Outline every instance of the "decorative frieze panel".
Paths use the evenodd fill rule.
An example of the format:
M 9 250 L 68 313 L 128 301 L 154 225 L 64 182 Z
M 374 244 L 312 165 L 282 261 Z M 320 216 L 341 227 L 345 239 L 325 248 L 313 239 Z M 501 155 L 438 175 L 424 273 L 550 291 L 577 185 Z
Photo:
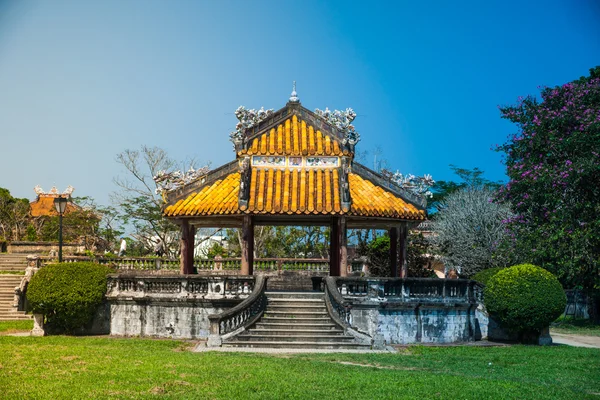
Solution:
M 339 157 L 319 156 L 304 157 L 294 156 L 289 157 L 281 156 L 252 156 L 252 167 L 259 167 L 282 168 L 288 167 L 293 168 L 307 167 L 324 168 L 335 168 L 339 166 Z
M 280 156 L 253 156 L 252 159 L 252 166 L 259 166 L 280 167 L 286 167 L 286 157 Z
M 306 160 L 306 166 L 309 167 L 337 167 L 339 162 L 339 158 L 337 157 L 307 157 Z

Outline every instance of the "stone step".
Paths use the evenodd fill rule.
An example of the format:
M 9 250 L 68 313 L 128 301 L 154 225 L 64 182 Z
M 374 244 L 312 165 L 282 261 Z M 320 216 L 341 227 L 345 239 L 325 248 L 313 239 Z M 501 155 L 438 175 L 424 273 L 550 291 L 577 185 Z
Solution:
M 259 322 L 274 323 L 330 323 L 332 319 L 328 316 L 324 317 L 299 317 L 295 318 L 278 316 L 263 316 Z
M 308 305 L 304 306 L 294 305 L 267 305 L 265 313 L 278 312 L 286 312 L 290 313 L 297 312 L 313 312 L 326 313 L 327 309 L 326 309 L 325 305 Z
M 266 292 L 266 295 L 269 300 L 280 299 L 295 299 L 293 300 L 302 299 L 324 299 L 324 293 L 320 292 L 291 292 L 285 291 L 287 292 Z
M 299 335 L 295 336 L 275 335 L 268 335 L 262 334 L 258 335 L 248 334 L 241 334 L 235 337 L 237 341 L 265 341 L 270 342 L 274 341 L 287 342 L 307 342 L 305 341 L 323 343 L 323 342 L 330 343 L 344 343 L 353 342 L 354 338 L 353 337 L 320 335 Z
M 283 311 L 271 311 L 265 313 L 267 317 L 271 318 L 276 317 L 280 317 L 278 318 L 284 317 L 297 319 L 295 318 L 330 318 L 326 311 L 322 312 L 316 311 L 295 311 L 291 312 Z
M 275 328 L 258 328 L 258 327 L 247 331 L 252 335 L 279 336 L 289 336 L 293 337 L 309 335 L 324 336 L 344 336 L 344 331 L 340 329 L 302 329 L 294 327 L 294 329 Z
M 324 299 L 320 298 L 280 298 L 276 297 L 274 298 L 269 298 L 269 303 L 276 304 L 296 303 L 301 304 L 318 304 L 323 303 Z
M 325 323 L 299 323 L 296 321 L 294 321 L 290 323 L 277 322 L 273 323 L 269 322 L 257 322 L 255 326 L 258 329 L 283 329 L 292 327 L 295 329 L 320 329 L 318 330 L 334 329 L 338 326 L 334 323 L 329 322 Z
M 222 347 L 244 347 L 259 348 L 306 349 L 370 349 L 370 345 L 366 345 L 357 343 L 335 342 L 316 342 L 312 341 L 296 342 L 272 341 L 242 341 L 240 342 L 232 341 L 230 342 L 224 342 Z

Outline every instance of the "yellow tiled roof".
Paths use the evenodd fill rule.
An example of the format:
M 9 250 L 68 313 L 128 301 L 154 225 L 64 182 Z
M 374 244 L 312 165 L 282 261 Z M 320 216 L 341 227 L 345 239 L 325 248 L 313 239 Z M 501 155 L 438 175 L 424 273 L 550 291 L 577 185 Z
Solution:
M 247 150 L 242 150 L 239 155 L 247 154 L 248 155 L 315 155 L 340 156 L 344 154 L 337 139 L 331 137 L 321 132 L 294 115 L 286 120 L 275 128 L 253 139 L 251 144 Z
M 202 188 L 200 192 L 195 192 L 173 204 L 165 208 L 164 215 L 169 216 L 219 215 L 232 214 L 239 213 L 238 198 L 240 183 L 240 173 L 235 172 L 229 175 L 224 178 Z
M 240 183 L 240 174 L 236 172 L 229 175 L 176 202 L 165 209 L 164 214 L 171 217 L 180 216 L 244 214 L 346 215 L 418 220 L 425 220 L 425 211 L 418 209 L 390 192 L 355 173 L 349 173 L 349 183 L 352 202 L 350 210 L 342 210 L 339 180 L 339 170 L 335 168 L 302 168 L 292 169 L 270 168 L 252 168 L 248 206 L 243 208 L 238 207 L 238 198 Z
M 250 195 L 247 209 L 242 210 L 246 213 L 259 214 L 341 214 L 341 208 L 338 169 L 320 169 L 312 168 L 290 169 L 252 168 Z
M 350 193 L 352 200 L 351 211 L 347 214 L 361 216 L 397 218 L 408 219 L 425 220 L 425 210 L 420 210 L 411 204 L 406 202 L 383 188 L 378 186 L 354 173 L 349 173 L 349 179 Z

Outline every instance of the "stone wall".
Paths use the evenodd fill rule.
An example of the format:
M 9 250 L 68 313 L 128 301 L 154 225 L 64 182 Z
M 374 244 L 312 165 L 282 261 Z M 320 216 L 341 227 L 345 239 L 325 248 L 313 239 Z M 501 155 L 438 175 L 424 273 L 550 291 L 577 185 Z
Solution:
M 210 329 L 209 315 L 218 314 L 240 303 L 253 292 L 255 281 L 254 277 L 240 276 L 160 276 L 122 274 L 108 276 L 107 300 L 109 307 L 110 334 L 117 336 L 135 336 L 186 339 L 199 339 L 208 338 Z
M 21 241 L 17 242 L 9 242 L 6 247 L 7 252 L 10 254 L 50 254 L 50 252 L 54 252 L 58 255 L 59 246 L 57 242 L 30 242 Z M 82 253 L 85 251 L 85 246 L 81 244 L 70 244 L 63 243 L 63 255 Z
M 210 331 L 210 323 L 207 315 L 220 313 L 240 303 L 242 300 L 200 301 L 195 300 L 183 301 L 156 301 L 149 299 L 138 301 L 125 301 L 119 300 L 110 302 L 110 334 L 117 336 L 134 336 L 185 339 L 203 339 L 208 338 Z
M 463 342 L 475 340 L 475 316 L 471 305 L 440 304 L 416 305 L 407 304 L 389 305 L 383 307 L 379 304 L 366 304 L 354 304 L 351 310 L 351 324 L 359 331 L 368 334 L 377 342 L 382 342 L 386 344 L 439 343 L 446 343 Z

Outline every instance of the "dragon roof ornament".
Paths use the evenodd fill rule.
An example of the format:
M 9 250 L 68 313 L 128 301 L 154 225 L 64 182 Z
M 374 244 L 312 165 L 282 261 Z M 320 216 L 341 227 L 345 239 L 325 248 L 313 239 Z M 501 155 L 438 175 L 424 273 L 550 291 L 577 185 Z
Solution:
M 156 190 L 156 194 L 161 194 L 179 189 L 188 184 L 207 174 L 211 170 L 207 165 L 198 169 L 191 168 L 186 172 L 181 172 L 180 170 L 169 172 L 162 170 L 158 171 L 157 175 L 153 177 L 157 187 Z
M 239 121 L 235 128 L 236 130 L 230 133 L 230 139 L 233 143 L 235 147 L 243 144 L 245 131 L 259 124 L 260 122 L 273 115 L 273 109 L 269 109 L 265 110 L 262 106 L 259 110 L 245 108 L 244 106 L 241 106 L 236 109 L 235 114 L 236 117 Z
M 351 124 L 356 117 L 356 114 L 352 108 L 348 108 L 344 111 L 336 110 L 331 111 L 327 107 L 325 110 L 315 109 L 315 114 L 326 120 L 330 124 L 337 128 L 344 136 L 342 143 L 354 146 L 360 139 L 359 133 L 355 131 L 355 127 Z
M 398 171 L 394 173 L 385 169 L 380 172 L 384 177 L 404 189 L 407 190 L 421 198 L 431 198 L 433 195 L 430 189 L 435 183 L 431 175 L 427 174 L 420 176 L 416 176 L 412 174 L 407 174 L 405 175 Z
M 40 195 L 44 195 L 48 196 L 49 195 L 59 197 L 64 197 L 71 196 L 74 190 L 75 190 L 73 186 L 69 185 L 66 190 L 62 193 L 59 193 L 58 189 L 54 185 L 49 192 L 45 192 L 40 185 L 36 185 L 34 188 L 34 192 L 39 196 Z

